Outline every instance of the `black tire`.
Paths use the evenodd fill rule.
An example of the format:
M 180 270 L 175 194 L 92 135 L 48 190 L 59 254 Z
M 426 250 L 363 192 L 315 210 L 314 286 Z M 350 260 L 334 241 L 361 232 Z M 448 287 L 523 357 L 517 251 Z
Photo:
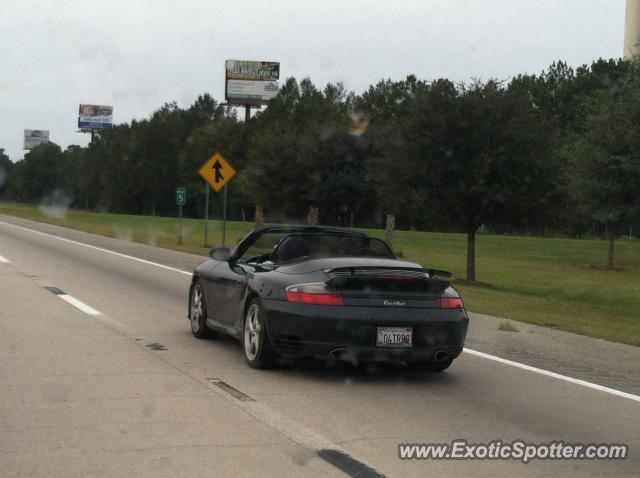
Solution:
M 248 365 L 253 368 L 260 369 L 265 369 L 274 366 L 276 359 L 276 355 L 271 344 L 266 327 L 264 311 L 258 299 L 256 298 L 250 302 L 246 312 L 243 324 L 243 348 Z
M 413 371 L 430 372 L 442 372 L 449 368 L 453 361 L 454 360 L 450 359 L 445 361 L 439 362 L 407 362 L 408 368 Z
M 206 301 L 203 288 L 199 281 L 196 281 L 190 292 L 190 297 L 189 316 L 192 334 L 196 337 L 200 339 L 212 338 L 217 334 L 206 325 L 207 311 Z

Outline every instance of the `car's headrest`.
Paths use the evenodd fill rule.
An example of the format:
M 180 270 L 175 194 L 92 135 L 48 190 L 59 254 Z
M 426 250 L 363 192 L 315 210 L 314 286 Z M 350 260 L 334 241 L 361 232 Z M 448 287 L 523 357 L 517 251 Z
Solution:
M 287 237 L 279 244 L 277 251 L 277 257 L 280 262 L 287 262 L 310 254 L 310 250 L 306 241 L 299 237 Z

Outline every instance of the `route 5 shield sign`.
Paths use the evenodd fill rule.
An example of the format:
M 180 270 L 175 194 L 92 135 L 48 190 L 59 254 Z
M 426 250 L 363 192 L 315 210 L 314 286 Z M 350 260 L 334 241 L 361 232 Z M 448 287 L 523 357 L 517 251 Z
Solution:
M 186 205 L 186 188 L 182 187 L 180 187 L 176 189 L 176 203 L 178 206 L 182 206 Z

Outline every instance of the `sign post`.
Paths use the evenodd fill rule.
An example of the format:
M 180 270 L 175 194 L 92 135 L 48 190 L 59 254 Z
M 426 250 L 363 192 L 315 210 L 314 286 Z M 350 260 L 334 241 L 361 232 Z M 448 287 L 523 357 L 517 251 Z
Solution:
M 226 236 L 226 226 L 227 204 L 227 187 L 225 184 L 224 188 L 223 197 L 223 229 L 222 244 L 223 248 L 225 246 Z
M 205 181 L 205 223 L 204 242 L 204 246 L 208 248 L 208 232 L 209 200 L 209 193 L 210 187 L 209 183 Z
M 227 193 L 226 185 L 236 173 L 235 169 L 228 162 L 220 153 L 215 153 L 200 169 L 198 172 L 205 180 L 217 193 L 224 187 L 223 224 L 223 235 L 222 244 L 224 248 L 226 240 L 226 225 Z M 208 185 L 207 188 L 206 208 L 205 229 L 205 246 L 207 242 L 207 228 L 206 224 L 208 220 Z
M 183 241 L 182 228 L 182 209 L 186 202 L 186 189 L 183 187 L 178 187 L 176 190 L 176 204 L 178 205 L 179 213 L 179 245 L 182 245 Z

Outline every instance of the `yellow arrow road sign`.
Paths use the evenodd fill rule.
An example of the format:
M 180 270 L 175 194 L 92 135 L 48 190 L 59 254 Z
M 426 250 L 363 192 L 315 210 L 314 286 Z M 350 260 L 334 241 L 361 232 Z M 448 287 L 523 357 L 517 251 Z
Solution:
M 236 171 L 220 153 L 215 153 L 200 169 L 198 172 L 213 188 L 218 193 L 225 185 L 236 173 Z

